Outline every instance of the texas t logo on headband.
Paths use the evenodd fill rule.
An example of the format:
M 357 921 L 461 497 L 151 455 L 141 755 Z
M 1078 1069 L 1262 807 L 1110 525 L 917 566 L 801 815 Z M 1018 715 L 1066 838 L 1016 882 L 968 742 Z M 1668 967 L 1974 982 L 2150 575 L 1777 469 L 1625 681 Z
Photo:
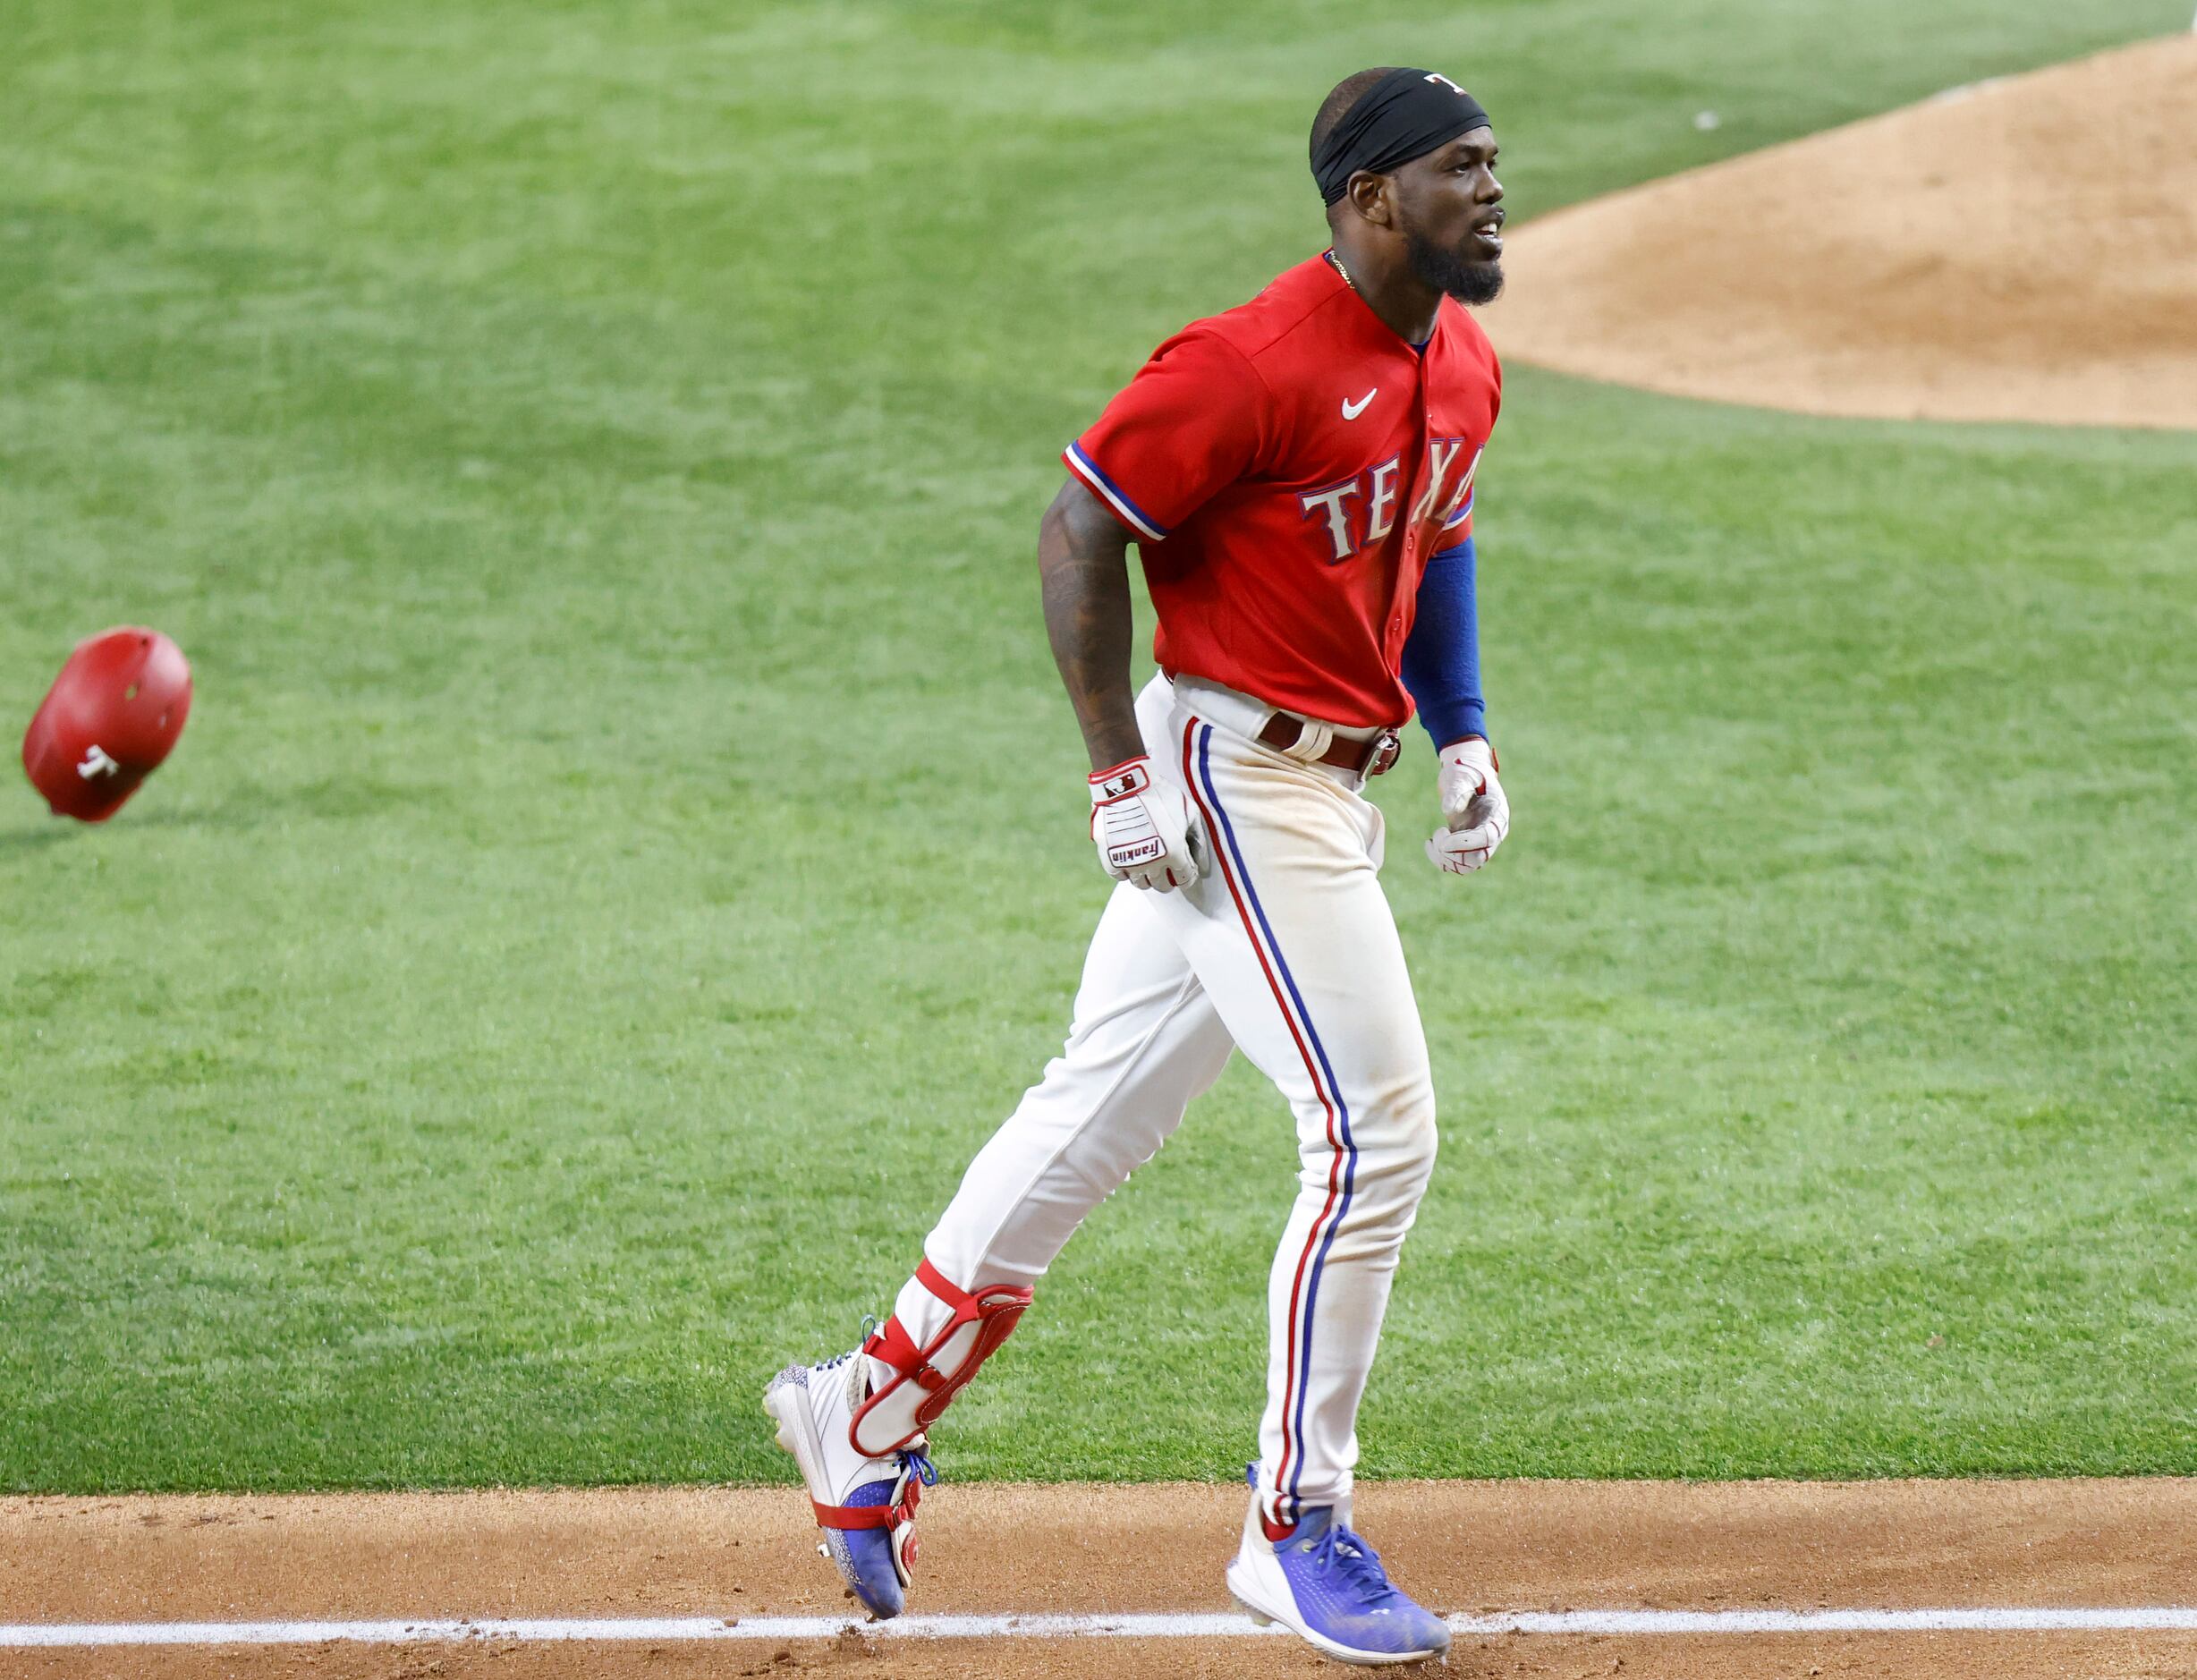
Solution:
M 1343 199 L 1352 174 L 1362 171 L 1384 174 L 1476 128 L 1489 125 L 1486 111 L 1472 95 L 1446 76 L 1416 68 L 1398 68 L 1385 74 L 1361 95 L 1311 152 L 1311 167 L 1325 204 L 1332 205 Z

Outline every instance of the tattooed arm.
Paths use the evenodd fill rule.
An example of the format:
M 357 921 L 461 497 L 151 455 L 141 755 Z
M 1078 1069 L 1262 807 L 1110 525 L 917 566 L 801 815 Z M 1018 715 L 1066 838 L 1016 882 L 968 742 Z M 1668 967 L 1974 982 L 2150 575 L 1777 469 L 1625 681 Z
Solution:
M 1039 556 L 1048 640 L 1080 723 L 1092 767 L 1090 832 L 1102 867 L 1117 879 L 1162 893 L 1192 886 L 1203 870 L 1207 850 L 1196 817 L 1183 790 L 1153 774 L 1135 715 L 1130 673 L 1132 613 L 1125 553 L 1129 534 L 1088 488 L 1071 478 L 1041 521 Z
M 1125 560 L 1129 532 L 1082 482 L 1070 477 L 1045 513 L 1038 547 L 1045 617 L 1052 651 L 1077 716 L 1094 770 L 1115 766 L 1144 754 L 1131 683 L 1132 597 Z

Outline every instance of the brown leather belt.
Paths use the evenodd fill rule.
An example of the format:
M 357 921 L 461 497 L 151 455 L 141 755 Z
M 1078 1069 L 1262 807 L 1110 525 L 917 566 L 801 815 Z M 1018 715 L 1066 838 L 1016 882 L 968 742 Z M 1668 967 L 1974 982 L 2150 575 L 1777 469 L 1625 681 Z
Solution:
M 1396 730 L 1384 729 L 1370 740 L 1361 741 L 1338 735 L 1315 762 L 1350 769 L 1367 778 L 1385 773 L 1400 757 L 1401 739 Z M 1302 739 L 1305 730 L 1304 721 L 1290 713 L 1277 711 L 1255 736 L 1260 743 L 1285 753 Z

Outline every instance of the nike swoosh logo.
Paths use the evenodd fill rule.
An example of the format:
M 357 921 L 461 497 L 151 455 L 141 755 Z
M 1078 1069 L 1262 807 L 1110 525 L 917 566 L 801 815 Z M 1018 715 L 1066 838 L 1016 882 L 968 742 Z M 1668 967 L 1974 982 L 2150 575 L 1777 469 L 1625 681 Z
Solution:
M 1354 403 L 1347 399 L 1342 400 L 1341 408 L 1344 420 L 1355 420 L 1378 392 L 1377 386 Z

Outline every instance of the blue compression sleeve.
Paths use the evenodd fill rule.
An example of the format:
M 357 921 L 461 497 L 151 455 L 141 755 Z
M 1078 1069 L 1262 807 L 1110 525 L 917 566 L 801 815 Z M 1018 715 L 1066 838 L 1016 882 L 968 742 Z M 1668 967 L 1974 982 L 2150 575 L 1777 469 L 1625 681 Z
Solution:
M 1485 708 L 1480 691 L 1475 592 L 1476 555 L 1472 539 L 1430 556 L 1416 593 L 1416 619 L 1402 655 L 1402 676 L 1438 749 L 1467 736 L 1485 734 Z

